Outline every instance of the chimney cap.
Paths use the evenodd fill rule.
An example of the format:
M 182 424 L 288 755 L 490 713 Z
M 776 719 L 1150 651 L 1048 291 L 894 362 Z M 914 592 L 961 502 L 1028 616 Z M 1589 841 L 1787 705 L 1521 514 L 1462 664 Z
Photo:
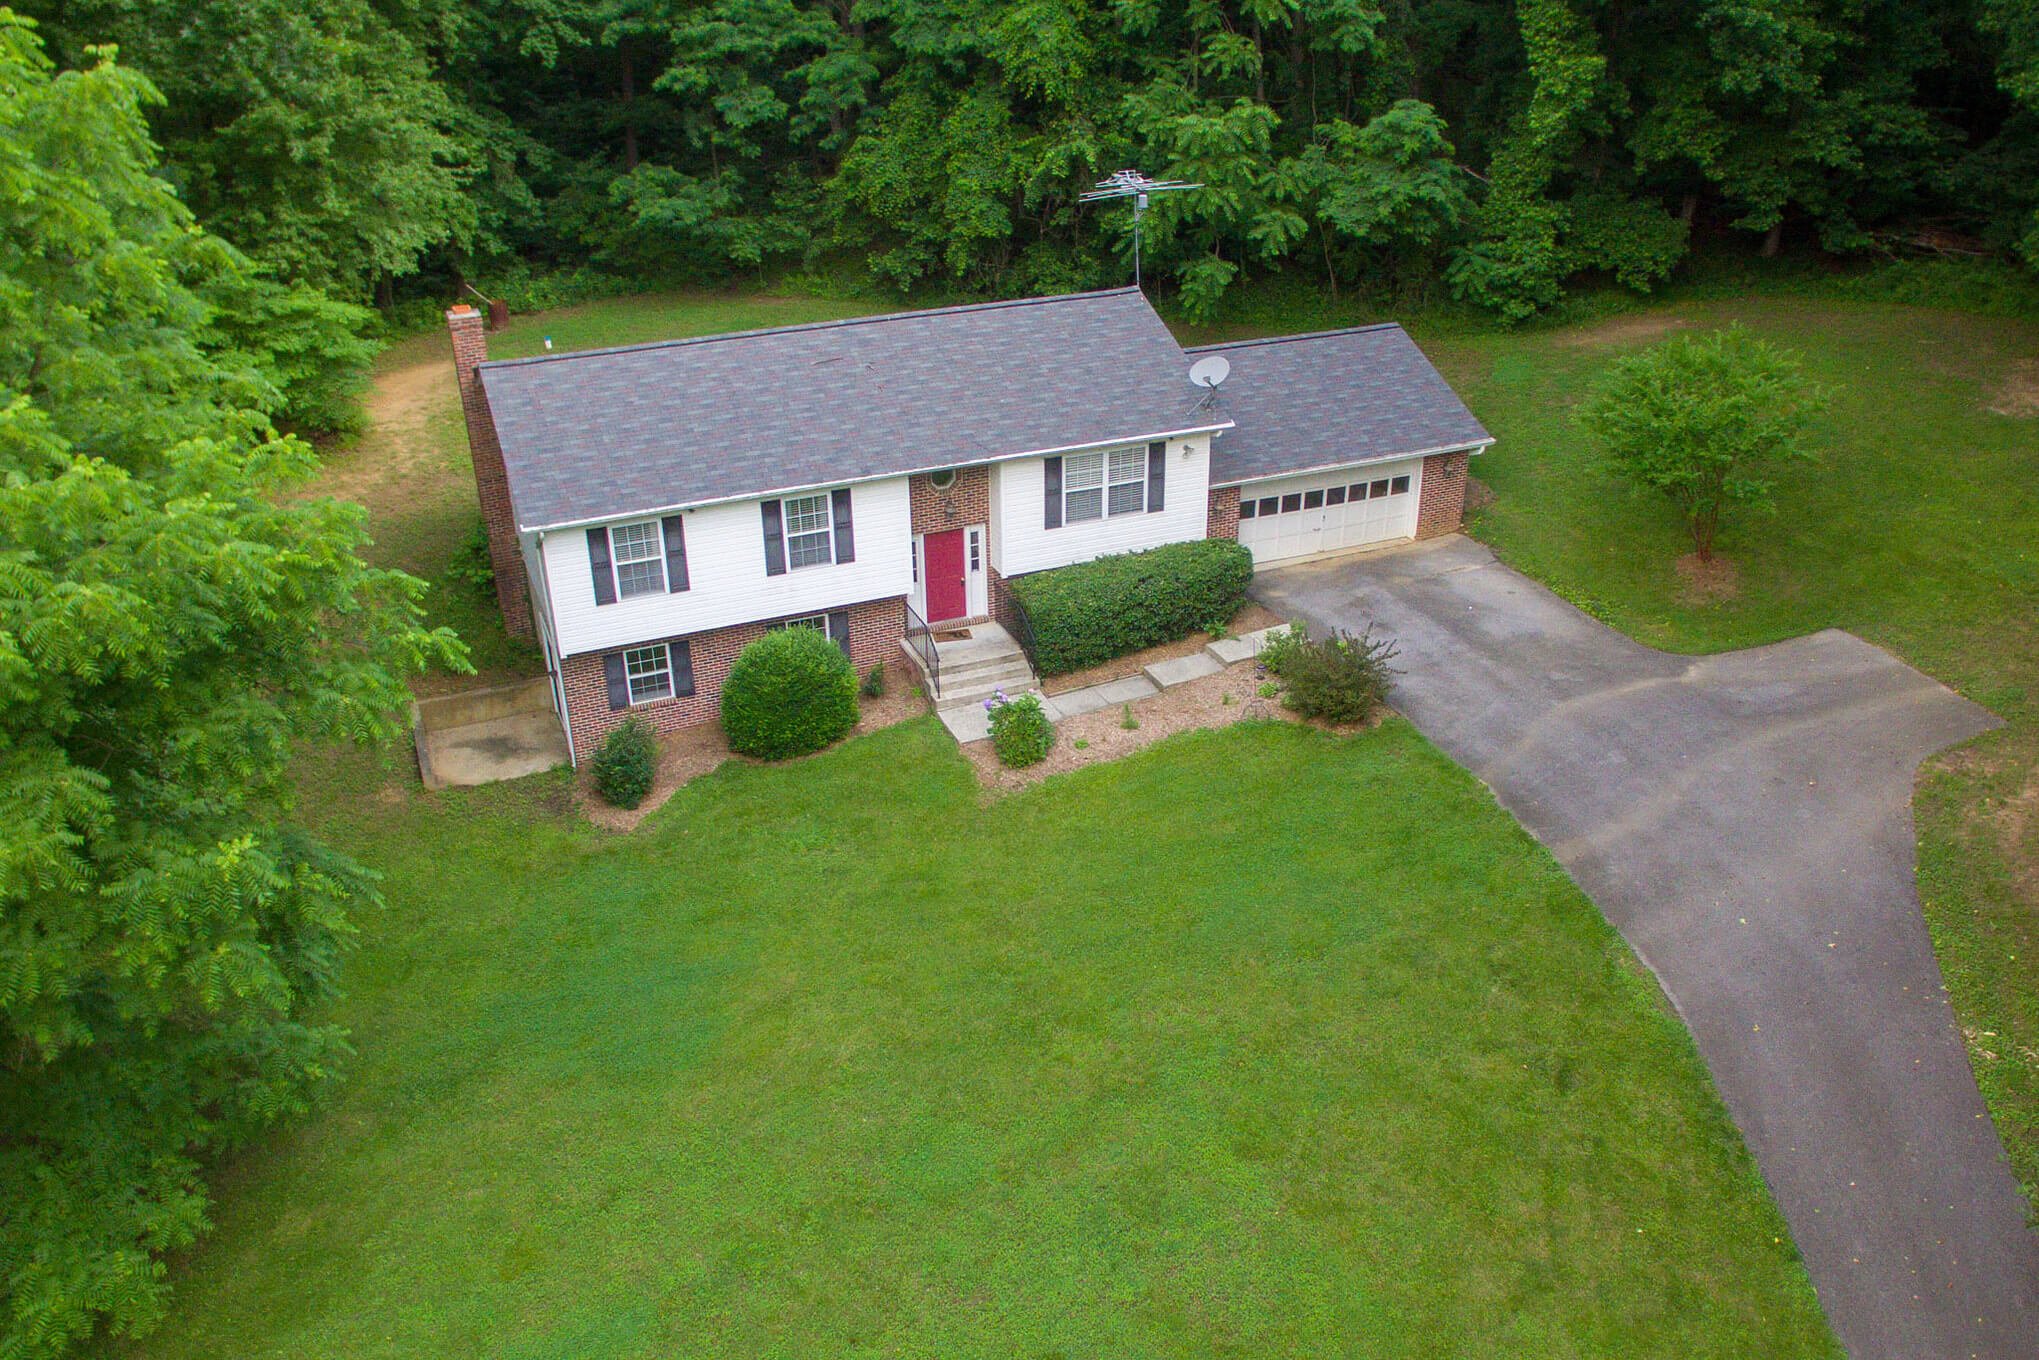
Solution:
M 463 302 L 454 304 L 448 311 L 447 315 L 449 319 L 456 318 L 462 318 L 480 315 L 476 308 L 469 304 Z

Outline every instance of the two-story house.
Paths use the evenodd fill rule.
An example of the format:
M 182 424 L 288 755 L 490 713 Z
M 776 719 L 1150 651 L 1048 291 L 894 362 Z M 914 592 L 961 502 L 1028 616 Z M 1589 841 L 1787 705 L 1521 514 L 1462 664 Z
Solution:
M 1210 536 L 1237 537 L 1266 565 L 1457 529 L 1469 456 L 1492 440 L 1399 327 L 1385 326 L 1217 347 L 1233 370 L 1216 392 L 1191 385 L 1186 353 L 1138 290 L 1123 288 L 488 363 L 482 316 L 461 306 L 447 317 L 501 608 L 512 632 L 537 635 L 576 758 L 630 713 L 665 731 L 715 719 L 722 679 L 741 647 L 771 627 L 808 622 L 838 640 L 859 670 L 905 661 L 908 630 L 997 618 L 1011 610 L 1007 579 L 1108 554 Z

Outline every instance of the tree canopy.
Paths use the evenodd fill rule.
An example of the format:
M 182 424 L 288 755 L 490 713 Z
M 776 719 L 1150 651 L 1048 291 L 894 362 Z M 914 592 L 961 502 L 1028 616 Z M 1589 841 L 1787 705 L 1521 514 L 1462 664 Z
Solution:
M 1791 242 L 1862 254 L 1916 240 L 2039 256 L 2039 26 L 2026 3 L 1974 0 L 1923 6 L 1892 0 L 1468 0 L 1412 6 L 1369 0 L 1022 0 L 344 0 L 304 8 L 273 0 L 29 0 L 66 65 L 107 41 L 167 95 L 149 111 L 168 174 L 205 225 L 287 282 L 315 285 L 348 302 L 473 276 L 593 265 L 621 275 L 713 277 L 840 256 L 897 288 L 1011 294 L 1124 281 L 1126 210 L 1077 205 L 1077 192 L 1121 165 L 1204 181 L 1206 190 L 1156 203 L 1149 255 L 1156 279 L 1207 314 L 1241 276 L 1276 270 L 1407 297 L 1447 291 L 1511 319 L 1549 305 L 1582 275 L 1647 290 L 1675 268 L 1701 232 L 1771 254 Z
M 421 582 L 363 564 L 364 511 L 295 493 L 316 462 L 310 446 L 274 426 L 288 399 L 222 306 L 328 306 L 269 283 L 229 246 L 198 228 L 156 166 L 146 114 L 160 96 L 145 78 L 96 53 L 83 69 L 55 75 L 25 23 L 0 10 L 0 1129 L 0 1355 L 50 1357 L 99 1326 L 144 1327 L 161 1306 L 160 1253 L 189 1242 L 205 1221 L 201 1161 L 306 1106 L 346 1054 L 344 1035 L 310 1015 L 332 987 L 351 905 L 374 895 L 370 875 L 290 823 L 285 770 L 295 745 L 319 739 L 390 737 L 409 697 L 404 676 L 431 662 L 460 664 L 460 644 L 421 623 Z
M 1585 424 L 1605 442 L 1615 472 L 1667 497 L 1679 511 L 1701 563 L 1712 560 L 1722 522 L 1737 508 L 1770 509 L 1775 470 L 1783 463 L 1810 457 L 1803 440 L 1808 422 L 1824 403 L 1824 394 L 1803 380 L 1796 356 L 1735 326 L 1701 336 L 1678 336 L 1615 362 L 1605 386 L 1583 412 Z

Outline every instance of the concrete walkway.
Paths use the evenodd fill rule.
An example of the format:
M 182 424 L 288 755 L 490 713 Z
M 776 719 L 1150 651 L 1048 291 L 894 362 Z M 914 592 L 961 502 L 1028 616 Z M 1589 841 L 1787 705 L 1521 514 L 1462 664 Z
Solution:
M 1024 692 L 1039 693 L 1046 716 L 1052 722 L 1134 702 L 1160 693 L 1162 689 L 1217 673 L 1230 664 L 1257 656 L 1272 628 L 1211 642 L 1201 650 L 1184 656 L 1164 659 L 1142 667 L 1138 674 L 1049 696 L 1032 687 L 1011 690 L 1011 698 Z M 961 745 L 990 738 L 989 714 L 980 701 L 938 709 L 938 717 Z
M 1560 860 L 1659 977 L 1685 1021 L 1788 1220 L 1835 1331 L 1857 1360 L 2039 1357 L 2039 1246 L 1973 1079 L 1919 911 L 1910 805 L 1915 769 L 1927 755 L 1994 725 L 1992 716 L 1877 648 L 1837 629 L 1753 650 L 1696 659 L 1658 653 L 1595 622 L 1465 539 L 1452 538 L 1383 554 L 1271 571 L 1256 579 L 1255 594 L 1286 616 L 1356 631 L 1370 622 L 1401 643 L 1395 705 L 1448 754 L 1473 771 Z

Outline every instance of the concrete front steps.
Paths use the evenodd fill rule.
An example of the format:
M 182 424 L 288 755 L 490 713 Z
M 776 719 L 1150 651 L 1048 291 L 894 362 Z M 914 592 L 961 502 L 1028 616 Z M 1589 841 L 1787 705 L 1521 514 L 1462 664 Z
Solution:
M 1012 697 L 1032 689 L 1037 681 L 1020 645 L 999 624 L 987 622 L 967 624 L 968 638 L 936 641 L 939 682 L 931 681 L 910 645 L 904 648 L 930 690 L 938 711 L 975 705 L 1001 691 Z

